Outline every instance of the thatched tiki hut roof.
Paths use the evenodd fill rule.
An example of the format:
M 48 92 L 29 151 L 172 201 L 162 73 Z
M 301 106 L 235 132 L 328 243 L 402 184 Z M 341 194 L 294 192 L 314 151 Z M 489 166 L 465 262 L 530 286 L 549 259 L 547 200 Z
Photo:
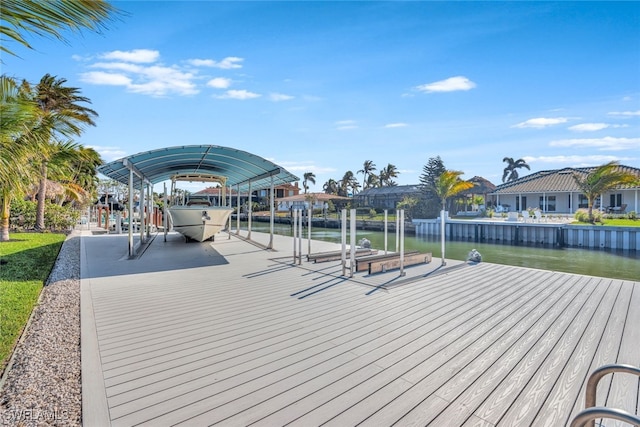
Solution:
M 66 193 L 65 189 L 60 183 L 50 180 L 46 180 L 46 192 L 45 197 L 50 200 L 54 200 L 59 197 L 64 197 Z M 36 201 L 38 192 L 39 186 L 38 184 L 34 184 L 31 188 L 31 199 Z

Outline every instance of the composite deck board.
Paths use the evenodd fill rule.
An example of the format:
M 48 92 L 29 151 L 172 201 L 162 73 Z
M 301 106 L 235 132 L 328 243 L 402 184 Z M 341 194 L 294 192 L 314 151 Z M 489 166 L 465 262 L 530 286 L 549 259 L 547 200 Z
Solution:
M 531 425 L 540 411 L 548 404 L 547 398 L 556 382 L 574 352 L 592 317 L 603 301 L 609 302 L 606 292 L 611 284 L 596 284 L 595 291 L 580 307 L 578 312 L 572 315 L 569 323 L 558 339 L 553 341 L 553 345 L 542 364 L 528 383 L 522 390 L 514 403 L 500 420 L 498 424 L 507 425 Z
M 576 398 L 584 381 L 599 343 L 601 343 L 602 337 L 620 291 L 620 283 L 612 284 L 612 285 L 586 327 L 576 323 L 576 327 L 584 331 L 571 356 L 566 362 L 550 393 L 546 397 L 545 403 L 534 419 L 534 424 L 549 425 L 562 425 L 570 422 L 569 415 L 574 404 L 571 400 Z
M 358 385 L 359 396 L 356 400 L 355 389 L 349 391 L 354 398 L 345 400 L 336 398 L 335 403 L 343 405 L 342 412 L 332 422 L 339 424 L 350 425 L 357 422 L 358 418 L 371 413 L 371 407 L 390 409 L 394 411 L 405 403 L 404 399 L 398 401 L 396 397 L 403 394 L 396 392 L 400 390 L 404 392 L 413 389 L 422 377 L 438 370 L 450 360 L 463 353 L 467 354 L 467 350 L 472 343 L 484 337 L 491 328 L 491 323 L 499 323 L 502 319 L 501 315 L 490 316 L 491 322 L 480 320 L 474 324 L 465 323 L 472 327 L 463 334 L 460 334 L 458 339 L 450 343 L 446 343 L 436 352 L 429 354 L 425 349 L 417 353 L 413 357 L 398 361 L 389 367 L 386 378 L 373 379 L 369 382 Z M 403 389 L 397 388 L 404 383 L 410 386 Z M 315 417 L 311 416 L 307 418 L 311 420 Z M 414 395 L 410 391 L 407 395 Z M 452 338 L 454 335 L 446 334 Z M 392 401 L 393 405 L 387 405 Z M 403 374 L 398 378 L 399 373 Z
M 364 343 L 369 343 L 370 341 L 370 339 L 367 339 L 362 342 Z M 206 378 L 205 377 L 204 381 L 208 380 Z M 326 357 L 326 356 L 327 355 L 323 356 Z M 352 340 L 351 342 L 353 342 Z M 192 385 L 194 385 L 193 383 Z M 197 385 L 199 385 L 198 383 Z
M 599 386 L 599 390 L 606 391 L 607 395 L 604 405 L 608 407 L 618 408 L 640 416 L 640 377 L 631 374 L 621 373 L 615 373 L 606 377 L 611 377 L 610 386 L 604 381 L 605 377 Z M 617 363 L 628 364 L 636 367 L 640 366 L 640 332 L 637 327 L 640 323 L 640 289 L 637 285 L 633 290 L 630 300 L 629 305 L 628 315 L 624 323 L 623 339 L 618 357 Z M 603 420 L 603 426 L 620 426 L 625 424 L 612 420 Z M 601 405 L 603 400 L 596 400 L 597 404 Z
M 274 236 L 276 251 L 266 251 L 239 239 L 217 239 L 212 245 L 154 241 L 140 260 L 123 262 L 122 255 L 102 256 L 102 264 L 88 267 L 99 360 L 112 426 L 149 425 L 287 425 L 410 425 L 564 425 L 583 406 L 584 384 L 589 372 L 604 363 L 640 363 L 636 344 L 640 341 L 640 283 L 481 263 L 473 266 L 451 260 L 446 269 L 430 264 L 406 268 L 404 278 L 393 272 L 374 275 L 359 273 L 343 278 L 340 262 L 293 265 L 290 237 Z M 599 392 L 598 399 L 625 406 L 638 395 L 638 382 L 615 374 Z M 117 241 L 87 239 L 87 255 L 106 254 L 100 245 Z M 336 244 L 313 241 L 314 251 L 336 250 Z M 268 242 L 267 234 L 253 233 L 255 240 Z
M 526 357 L 522 358 L 500 385 L 492 394 L 488 395 L 483 403 L 474 413 L 477 418 L 497 423 L 515 399 L 518 393 L 526 384 L 532 376 L 535 371 L 538 370 L 546 354 L 543 347 L 538 347 L 536 351 L 530 351 Z M 567 320 L 574 316 L 572 312 L 565 311 L 560 314 Z M 585 277 L 580 280 L 580 285 L 585 286 L 589 279 Z M 552 341 L 547 339 L 547 344 L 551 345 Z M 556 323 L 556 327 L 560 326 L 560 323 Z
M 361 373 L 357 370 L 347 376 L 343 374 L 336 376 L 338 380 L 331 384 L 332 389 L 329 393 L 330 396 L 341 396 L 340 402 L 335 400 L 332 403 L 352 402 L 357 400 L 355 391 L 354 383 L 359 385 L 358 389 L 361 394 L 365 391 L 368 392 L 373 386 L 372 382 L 390 382 L 398 378 L 398 374 L 394 373 L 392 369 L 385 368 L 386 372 L 377 375 L 371 378 L 366 378 L 367 382 L 360 382 L 353 379 Z M 251 414 L 253 411 L 247 410 L 230 419 L 231 422 L 245 423 L 254 421 Z M 375 360 L 376 352 L 380 349 L 374 349 L 371 351 L 366 351 L 365 355 L 367 364 L 370 360 L 377 366 L 382 366 L 381 359 Z M 297 389 L 289 391 L 289 403 L 285 406 L 289 407 L 292 403 L 297 401 L 303 393 Z M 313 395 L 309 395 L 306 400 L 310 402 L 318 402 L 317 396 Z M 265 400 L 261 406 L 272 406 L 269 400 Z M 343 390 L 335 390 L 339 387 L 350 389 L 348 393 Z M 351 369 L 356 368 L 362 363 L 359 360 Z M 314 415 L 313 419 L 317 422 L 323 421 Z M 319 386 L 312 386 L 311 390 L 318 390 Z M 349 396 L 352 398 L 343 399 L 344 396 Z M 405 382 L 407 387 L 411 384 L 409 382 Z M 282 394 L 277 397 L 282 400 Z M 388 356 L 391 353 L 387 353 L 384 357 Z M 417 342 L 414 338 L 412 343 Z M 424 336 L 417 336 L 418 339 Z M 364 388 L 361 384 L 365 384 Z M 401 367 L 401 364 L 396 365 Z
M 338 324 L 336 321 L 341 319 L 338 317 L 332 317 L 330 323 L 328 321 L 326 325 L 322 324 L 314 324 L 315 330 L 313 328 L 310 332 L 319 331 L 323 328 L 328 328 L 322 331 L 326 335 L 328 330 L 329 332 L 331 328 L 338 328 L 342 336 L 346 335 L 345 334 L 344 329 L 347 326 L 344 324 Z M 355 324 L 354 328 L 355 327 L 361 330 L 362 326 L 357 323 L 357 316 L 354 320 L 354 313 L 350 313 L 342 309 L 342 316 L 346 315 L 350 317 L 351 324 Z M 274 345 L 268 342 L 263 336 L 260 342 L 267 344 L 267 348 L 268 348 Z M 340 335 L 336 337 L 329 337 L 332 339 L 336 340 L 340 339 Z M 286 337 L 286 342 L 290 341 L 291 337 Z M 404 314 L 406 315 L 407 312 L 405 307 Z M 384 322 L 389 322 L 388 317 Z M 353 339 L 353 337 L 349 337 L 349 339 Z M 368 313 L 363 314 L 368 316 Z
M 628 317 L 628 306 L 631 300 L 631 295 L 633 291 L 632 283 L 626 282 L 622 284 L 621 293 L 619 297 L 616 301 L 616 305 L 607 324 L 600 343 L 589 368 L 586 372 L 572 410 L 568 418 L 571 419 L 584 408 L 585 402 L 586 380 L 591 372 L 598 368 L 619 358 L 624 331 L 625 323 Z M 601 379 L 597 392 L 596 403 L 603 406 L 606 402 L 612 375 L 608 375 Z
M 406 375 L 402 377 L 412 379 L 419 393 L 409 392 L 397 398 L 390 404 L 378 411 L 366 421 L 368 425 L 393 423 L 402 417 L 405 423 L 411 418 L 411 413 L 418 414 L 426 407 L 434 404 L 439 405 L 444 399 L 453 400 L 446 393 L 447 389 L 464 390 L 466 386 L 473 383 L 473 377 L 481 374 L 484 368 L 478 369 L 478 364 L 488 364 L 495 360 L 495 356 L 484 354 L 485 350 L 493 347 L 506 345 L 523 336 L 522 331 L 548 309 L 547 294 L 540 292 L 533 297 L 527 300 L 531 295 L 527 294 L 522 303 L 504 318 L 497 318 L 498 322 L 480 339 L 475 341 L 462 352 L 457 354 L 450 358 L 445 357 L 431 372 L 426 372 L 421 376 L 412 376 Z M 439 412 L 429 412 L 434 416 Z M 458 386 L 461 381 L 464 385 Z M 403 408 L 399 412 L 398 407 Z

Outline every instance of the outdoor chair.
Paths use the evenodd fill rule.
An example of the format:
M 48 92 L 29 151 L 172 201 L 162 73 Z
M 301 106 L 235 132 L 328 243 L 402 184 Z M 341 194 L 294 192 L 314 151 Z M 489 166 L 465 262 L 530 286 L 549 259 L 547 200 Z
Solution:
M 525 223 L 528 222 L 529 222 L 530 218 L 529 212 L 525 210 L 521 212 L 523 213 L 522 214 L 523 220 Z
M 542 218 L 542 214 L 541 211 L 537 210 L 534 211 L 535 220 L 536 222 L 540 222 Z

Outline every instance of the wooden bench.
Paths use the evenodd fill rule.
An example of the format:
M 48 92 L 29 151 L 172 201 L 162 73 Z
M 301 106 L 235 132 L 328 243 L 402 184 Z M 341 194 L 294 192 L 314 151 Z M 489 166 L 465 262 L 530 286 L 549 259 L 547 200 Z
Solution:
M 372 274 L 384 272 L 395 269 L 399 269 L 401 264 L 400 255 L 396 253 L 396 257 L 377 261 L 373 261 L 369 263 L 368 273 Z M 432 257 L 432 253 L 421 253 L 417 253 L 405 254 L 403 263 L 404 267 L 431 262 Z
M 356 262 L 355 272 L 364 271 L 368 271 L 370 263 L 380 261 L 397 258 L 399 257 L 399 253 L 395 253 L 380 254 L 357 257 Z M 412 254 L 420 253 L 417 251 L 411 251 L 405 252 L 405 256 Z
M 320 252 L 307 255 L 307 260 L 316 263 L 331 261 L 340 260 L 342 256 L 342 251 L 337 251 Z M 356 250 L 356 257 L 374 254 L 376 254 L 377 250 L 370 249 L 366 248 L 360 248 Z M 347 258 L 349 258 L 350 254 L 349 248 L 347 251 Z

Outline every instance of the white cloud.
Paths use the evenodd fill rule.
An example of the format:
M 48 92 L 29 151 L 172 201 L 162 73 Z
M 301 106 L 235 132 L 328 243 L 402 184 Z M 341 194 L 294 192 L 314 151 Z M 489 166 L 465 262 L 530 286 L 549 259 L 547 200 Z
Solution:
M 636 111 L 632 111 L 616 112 L 610 112 L 607 114 L 613 116 L 626 117 L 631 117 L 640 116 L 640 110 Z
M 317 175 L 336 172 L 336 169 L 333 167 L 317 166 L 314 162 L 310 161 L 291 162 L 285 161 L 280 161 L 276 163 L 285 168 L 289 171 L 294 172 L 300 172 L 301 175 L 307 172 L 312 172 Z M 316 177 L 316 185 L 321 184 Z M 304 178 L 301 176 L 300 175 L 301 181 Z M 275 163 L 275 160 L 270 160 Z
M 232 81 L 231 79 L 222 77 L 218 77 L 210 80 L 205 84 L 209 87 L 210 87 L 218 89 L 225 89 L 229 87 L 231 85 Z
M 100 154 L 101 158 L 105 161 L 108 162 L 119 159 L 124 157 L 128 154 L 119 147 L 101 146 L 92 146 L 90 145 L 86 147 L 93 149 Z
M 549 145 L 553 147 L 566 147 L 589 148 L 595 148 L 601 150 L 608 150 L 617 151 L 633 149 L 640 149 L 640 138 L 626 138 L 604 137 L 603 138 L 585 139 L 568 139 L 551 141 Z
M 245 100 L 250 99 L 257 98 L 262 95 L 245 90 L 229 90 L 224 94 L 216 97 L 222 99 L 230 99 Z
M 609 128 L 618 128 L 629 127 L 625 124 L 618 124 L 596 123 L 584 123 L 572 126 L 567 129 L 574 131 L 581 132 L 587 132 L 596 131 Z
M 99 71 L 84 73 L 80 75 L 81 81 L 92 84 L 102 85 L 123 86 L 127 87 L 131 85 L 131 79 L 124 75 L 120 74 L 103 72 Z
M 574 131 L 581 132 L 588 132 L 601 130 L 610 127 L 610 125 L 605 123 L 582 123 L 584 124 L 573 125 L 575 126 L 571 126 L 567 129 Z
M 294 97 L 289 95 L 278 93 L 272 93 L 268 96 L 271 101 L 278 102 L 294 99 Z
M 241 62 L 245 61 L 243 58 L 235 57 L 226 57 L 221 61 L 217 61 L 210 59 L 191 59 L 187 61 L 191 65 L 199 67 L 209 67 L 223 69 L 235 69 L 242 68 Z
M 458 76 L 454 77 L 451 77 L 447 79 L 431 83 L 420 85 L 416 87 L 416 90 L 429 93 L 434 92 L 440 92 L 463 91 L 469 90 L 477 86 L 476 84 L 467 78 L 463 76 Z
M 177 66 L 166 66 L 159 64 L 148 64 L 142 60 L 143 54 L 139 54 L 137 63 L 123 62 L 123 60 L 128 61 L 126 52 L 116 51 L 109 54 L 102 55 L 103 59 L 117 58 L 117 61 L 109 62 L 102 61 L 91 64 L 90 67 L 110 71 L 118 71 L 118 73 L 112 73 L 101 71 L 90 72 L 81 74 L 81 78 L 86 82 L 101 85 L 117 85 L 125 87 L 129 91 L 154 96 L 166 96 L 171 94 L 184 95 L 192 95 L 200 93 L 194 82 L 197 78 L 196 74 L 182 70 Z M 153 56 L 145 50 L 147 54 L 147 59 L 151 59 Z M 138 53 L 142 51 L 132 51 Z
M 625 161 L 634 160 L 633 158 L 625 157 L 620 157 L 608 155 L 587 155 L 589 156 L 571 155 L 568 156 L 562 155 L 556 156 L 540 156 L 536 157 L 528 156 L 522 158 L 529 164 L 538 163 L 547 163 L 565 165 L 575 167 L 580 167 L 597 165 L 606 163 L 612 161 Z
M 335 123 L 337 131 L 338 130 L 348 130 L 357 129 L 358 127 L 355 120 L 342 120 L 340 121 L 336 121 Z
M 144 71 L 146 66 L 123 62 L 96 62 L 98 63 L 91 64 L 89 68 L 96 68 L 110 70 L 121 71 L 131 73 L 144 73 Z
M 154 50 L 144 49 L 137 49 L 129 51 L 120 51 L 118 50 L 101 54 L 100 57 L 104 59 L 110 60 L 114 60 L 138 63 L 151 63 L 155 62 L 159 59 L 160 55 L 159 51 Z
M 405 123 L 391 123 L 384 126 L 386 128 L 397 128 L 405 127 L 409 126 Z
M 517 128 L 542 128 L 568 122 L 568 118 L 559 117 L 557 118 L 536 118 L 530 119 L 512 126 L 512 127 Z

